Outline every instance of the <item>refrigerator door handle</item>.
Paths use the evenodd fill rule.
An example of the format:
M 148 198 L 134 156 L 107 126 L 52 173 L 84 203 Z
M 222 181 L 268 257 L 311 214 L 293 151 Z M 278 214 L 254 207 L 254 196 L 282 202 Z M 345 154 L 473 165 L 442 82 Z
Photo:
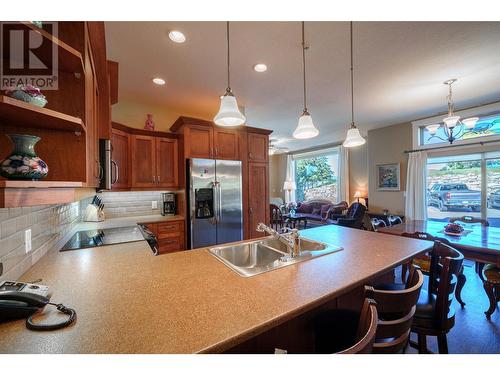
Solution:
M 222 198 L 221 183 L 219 182 L 217 182 L 218 194 L 218 214 L 217 218 L 218 222 L 220 222 L 222 218 Z

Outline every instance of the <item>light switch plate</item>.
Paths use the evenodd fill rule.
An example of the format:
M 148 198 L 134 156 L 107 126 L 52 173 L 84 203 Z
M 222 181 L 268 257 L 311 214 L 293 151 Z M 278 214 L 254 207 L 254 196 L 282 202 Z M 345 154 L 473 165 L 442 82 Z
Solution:
M 152 209 L 157 209 L 158 207 L 158 201 L 152 201 Z
M 32 249 L 31 231 L 31 229 L 27 229 L 26 231 L 25 229 L 25 236 L 24 240 L 25 246 L 25 253 L 29 253 Z

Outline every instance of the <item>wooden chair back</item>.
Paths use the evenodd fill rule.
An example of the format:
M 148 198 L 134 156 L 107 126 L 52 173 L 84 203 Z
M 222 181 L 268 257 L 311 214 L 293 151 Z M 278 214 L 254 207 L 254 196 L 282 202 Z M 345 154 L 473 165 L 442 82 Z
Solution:
M 461 270 L 464 257 L 461 253 L 449 245 L 436 240 L 432 253 L 431 260 L 431 267 L 429 277 L 429 285 L 433 285 L 432 290 L 430 286 L 428 291 L 436 296 L 435 320 L 438 327 L 443 327 L 447 321 L 449 312 L 457 282 L 457 277 Z
M 375 301 L 369 298 L 365 298 L 361 312 L 357 332 L 357 341 L 353 346 L 338 353 L 339 354 L 367 354 L 371 353 L 375 339 L 377 329 L 378 315 Z
M 413 317 L 416 310 L 416 306 L 424 279 L 423 274 L 419 268 L 411 265 L 409 275 L 406 285 L 406 289 L 402 290 L 377 290 L 370 286 L 365 286 L 365 298 L 373 299 L 377 304 L 377 312 L 379 317 L 375 342 L 373 346 L 373 353 L 383 354 L 386 353 L 397 353 L 406 347 L 409 339 Z
M 284 226 L 284 220 L 283 215 L 281 210 L 278 206 L 274 204 L 270 204 L 270 227 L 278 231 Z
M 470 216 L 464 216 L 460 217 L 453 217 L 449 219 L 450 223 L 460 222 L 465 223 L 481 223 L 482 226 L 488 226 L 490 225 L 488 220 Z
M 390 215 L 388 217 L 389 225 L 392 226 L 403 223 L 403 221 L 400 216 Z
M 378 231 L 378 229 L 382 227 L 386 227 L 387 226 L 384 220 L 383 220 L 376 218 L 372 218 L 371 221 L 372 228 L 374 232 Z

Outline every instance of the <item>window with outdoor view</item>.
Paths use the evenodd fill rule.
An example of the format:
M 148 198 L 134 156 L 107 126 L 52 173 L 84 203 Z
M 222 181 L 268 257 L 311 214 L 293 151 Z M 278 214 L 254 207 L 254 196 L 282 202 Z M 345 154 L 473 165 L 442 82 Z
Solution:
M 298 155 L 294 155 L 296 191 L 296 200 L 300 202 L 313 199 L 327 199 L 337 203 L 338 199 L 338 149 L 331 149 L 318 152 L 312 152 Z
M 434 158 L 428 159 L 427 170 L 427 206 L 428 218 L 432 220 L 448 221 L 450 217 L 462 216 L 466 215 L 488 219 L 491 226 L 500 226 L 500 157 L 499 153 L 480 153 L 464 155 Z

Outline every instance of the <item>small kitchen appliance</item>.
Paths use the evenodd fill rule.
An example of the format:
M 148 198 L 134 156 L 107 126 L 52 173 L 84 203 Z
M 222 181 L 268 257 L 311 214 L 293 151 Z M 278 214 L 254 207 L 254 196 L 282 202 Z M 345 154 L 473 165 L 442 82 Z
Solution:
M 176 194 L 174 193 L 163 193 L 162 196 L 163 203 L 162 204 L 162 209 L 161 214 L 164 216 L 174 216 L 176 213 Z

